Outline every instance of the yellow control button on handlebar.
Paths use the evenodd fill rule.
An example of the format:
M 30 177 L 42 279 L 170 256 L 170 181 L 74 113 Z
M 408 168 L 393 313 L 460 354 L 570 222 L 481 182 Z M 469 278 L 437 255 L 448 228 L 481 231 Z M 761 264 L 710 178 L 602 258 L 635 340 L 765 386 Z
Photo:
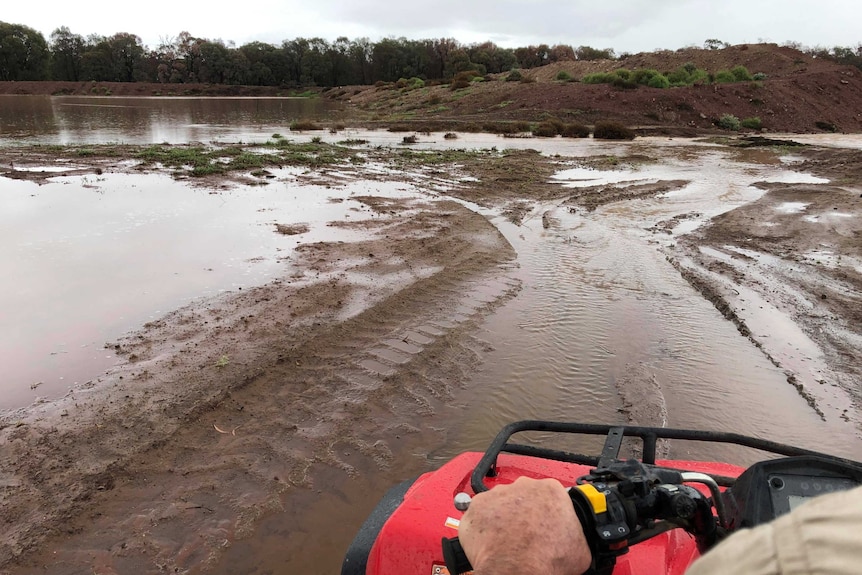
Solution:
M 575 488 L 579 489 L 588 499 L 596 515 L 607 511 L 607 503 L 606 496 L 600 492 L 591 484 L 583 484 L 581 485 L 576 485 Z

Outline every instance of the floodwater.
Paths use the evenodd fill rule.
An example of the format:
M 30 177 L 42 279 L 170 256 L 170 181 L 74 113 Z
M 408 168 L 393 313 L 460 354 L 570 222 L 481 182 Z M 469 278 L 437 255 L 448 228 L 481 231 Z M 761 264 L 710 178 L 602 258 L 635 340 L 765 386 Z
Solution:
M 754 181 L 814 181 L 807 175 L 794 173 L 792 158 L 779 165 L 737 162 L 714 146 L 678 139 L 641 139 L 632 143 L 606 143 L 589 140 L 518 140 L 475 133 L 450 142 L 438 135 L 420 136 L 420 147 L 518 147 L 567 156 L 647 154 L 664 158 L 631 171 L 561 170 L 556 179 L 562 187 L 619 181 L 691 180 L 688 186 L 660 197 L 610 204 L 587 216 L 552 203 L 542 205 L 518 228 L 492 212 L 486 214 L 517 250 L 519 267 L 511 272 L 523 290 L 482 321 L 477 337 L 486 344 L 476 373 L 434 417 L 433 443 L 423 445 L 419 434 L 402 448 L 391 468 L 383 472 L 370 465 L 358 479 L 324 469 L 318 483 L 323 493 L 290 501 L 285 512 L 265 518 L 254 536 L 232 547 L 213 572 L 336 572 L 344 550 L 376 498 L 390 485 L 442 462 L 464 449 L 483 449 L 502 424 L 521 419 L 626 422 L 625 409 L 644 424 L 732 431 L 862 459 L 855 425 L 841 420 L 842 397 L 824 407 L 826 422 L 816 414 L 774 365 L 666 262 L 664 250 L 680 235 L 721 213 L 760 197 Z M 290 272 L 285 260 L 300 239 L 275 233 L 275 224 L 310 223 L 311 231 L 300 240 L 343 239 L 325 222 L 346 217 L 366 217 L 352 194 L 420 195 L 446 189 L 427 180 L 400 183 L 358 182 L 325 188 L 299 184 L 285 171 L 272 186 L 206 192 L 158 175 L 113 175 L 57 178 L 47 185 L 0 179 L 0 273 L 0 345 L 4 365 L 0 409 L 23 406 L 39 396 L 61 396 L 70 385 L 95 377 L 117 360 L 103 344 L 196 298 L 260 284 Z M 8 97 L 0 102 L 0 143 L 264 141 L 275 132 L 287 134 L 292 118 L 325 113 L 314 104 L 274 99 L 117 99 Z M 671 446 L 670 456 L 750 462 L 754 456 L 733 449 L 687 445 Z M 358 136 L 375 145 L 397 145 L 403 135 L 353 131 L 340 134 L 317 134 L 329 141 Z M 818 352 L 800 331 L 785 335 L 816 364 Z M 648 231 L 658 222 L 695 212 L 668 235 Z
M 477 337 L 484 342 L 482 363 L 451 404 L 437 407 L 432 428 L 398 449 L 391 468 L 381 471 L 365 467 L 356 479 L 336 477 L 325 469 L 315 483 L 315 498 L 291 497 L 284 512 L 263 519 L 254 537 L 234 543 L 212 572 L 217 573 L 337 573 L 345 550 L 377 499 L 392 485 L 440 465 L 464 450 L 483 450 L 501 427 L 515 420 L 532 419 L 626 423 L 622 408 L 630 411 L 639 424 L 735 432 L 860 459 L 862 448 L 855 425 L 839 417 L 847 398 L 824 407 L 826 422 L 820 418 L 774 364 L 683 279 L 665 258 L 663 248 L 704 220 L 760 197 L 764 193 L 750 184 L 769 178 L 809 183 L 811 176 L 792 172 L 785 166 L 734 163 L 723 153 L 705 147 L 698 156 L 676 161 L 671 152 L 661 164 L 649 164 L 632 171 L 566 170 L 556 175 L 561 185 L 591 185 L 616 181 L 692 180 L 684 189 L 653 198 L 610 204 L 585 217 L 551 202 L 538 208 L 518 227 L 491 212 L 485 212 L 518 252 L 518 267 L 514 274 L 523 290 L 482 322 Z M 683 442 L 660 446 L 669 457 L 730 461 L 744 466 L 764 458 L 762 453 L 738 447 Z M 788 320 L 779 314 L 773 317 L 776 339 L 789 338 L 786 344 L 817 360 L 817 348 L 804 334 L 781 323 Z M 546 434 L 530 434 L 520 440 L 548 444 L 583 453 L 597 453 L 601 440 L 566 438 L 562 443 Z M 677 226 L 670 235 L 649 232 L 657 222 L 693 212 L 702 214 Z M 593 142 L 581 143 L 585 151 L 608 153 Z
M 0 145 L 31 144 L 72 144 L 121 143 L 132 144 L 205 142 L 216 141 L 244 142 L 264 141 L 276 131 L 284 133 L 293 120 L 322 118 L 336 113 L 338 107 L 321 99 L 290 98 L 105 97 L 89 96 L 31 96 L 1 95 L 0 100 Z
M 0 266 L 5 279 L 0 285 L 0 314 L 5 329 L 0 330 L 0 346 L 4 359 L 4 377 L 0 385 L 0 409 L 18 408 L 37 400 L 61 396 L 74 386 L 94 378 L 118 361 L 108 342 L 195 299 L 262 284 L 289 273 L 287 259 L 299 242 L 357 239 L 356 232 L 326 226 L 329 221 L 372 217 L 367 207 L 349 198 L 360 193 L 400 198 L 411 193 L 410 185 L 376 182 L 371 187 L 357 182 L 336 188 L 295 183 L 291 170 L 274 170 L 275 183 L 265 187 L 245 186 L 215 192 L 196 188 L 163 175 L 111 174 L 56 178 L 44 185 L 18 180 L 0 180 L 3 208 L 0 212 Z M 288 225 L 302 223 L 309 227 L 300 237 L 278 234 L 276 224 Z
M 666 259 L 664 247 L 710 218 L 760 197 L 764 193 L 750 184 L 764 180 L 805 183 L 826 182 L 782 167 L 730 162 L 724 153 L 704 149 L 697 157 L 645 165 L 631 171 L 602 172 L 577 168 L 556 174 L 562 185 L 579 186 L 629 181 L 691 180 L 685 188 L 652 198 L 609 204 L 586 216 L 553 204 L 542 206 L 523 225 L 516 228 L 501 218 L 494 221 L 518 251 L 524 293 L 489 318 L 483 329 L 495 348 L 465 394 L 472 409 L 469 419 L 451 422 L 464 431 L 447 435 L 458 440 L 435 454 L 442 461 L 465 449 L 484 449 L 494 432 L 514 419 L 618 421 L 621 397 L 640 424 L 731 431 L 857 458 L 862 457 L 862 443 L 854 425 L 840 417 L 852 400 L 843 392 L 820 403 L 826 413 L 825 423 L 787 381 L 785 371 L 777 368 L 681 276 Z M 770 337 L 784 349 L 794 350 L 794 357 L 778 356 L 784 365 L 793 366 L 810 390 L 818 388 L 816 370 L 826 367 L 816 345 L 789 319 L 775 310 L 769 317 L 750 318 L 774 329 Z M 670 451 L 674 457 L 714 458 L 749 464 L 760 456 L 738 448 L 686 444 Z M 685 213 L 692 215 L 669 234 L 653 234 L 650 227 Z M 544 227 L 542 215 L 550 216 L 551 226 Z

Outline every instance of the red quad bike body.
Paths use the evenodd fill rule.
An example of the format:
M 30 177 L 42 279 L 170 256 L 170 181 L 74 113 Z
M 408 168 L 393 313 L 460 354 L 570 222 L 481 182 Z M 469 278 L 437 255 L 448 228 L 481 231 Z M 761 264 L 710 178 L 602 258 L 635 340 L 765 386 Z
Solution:
M 825 492 L 849 488 L 862 483 L 862 464 L 785 445 L 734 434 L 656 428 L 528 421 L 511 424 L 503 429 L 485 453 L 468 452 L 454 458 L 439 469 L 392 488 L 360 529 L 344 560 L 342 575 L 455 575 L 454 571 L 469 572 L 469 567 L 447 566 L 440 540 L 457 537 L 458 524 L 463 514 L 453 503 L 457 494 L 469 495 L 515 481 L 518 477 L 555 478 L 565 486 L 590 484 L 608 495 L 608 505 L 619 493 L 632 494 L 630 478 L 623 473 L 602 474 L 601 469 L 635 469 L 634 481 L 642 486 L 639 492 L 653 502 L 648 513 L 658 513 L 657 517 L 628 517 L 629 534 L 611 565 L 602 572 L 617 575 L 682 575 L 692 562 L 716 542 L 736 529 L 753 526 L 790 510 L 799 500 Z M 763 462 L 748 469 L 727 463 L 654 459 L 657 440 L 685 439 L 736 444 L 788 457 Z M 592 457 L 508 442 L 512 435 L 524 431 L 533 431 L 601 435 L 608 437 L 601 455 Z M 685 491 L 701 502 L 713 532 L 708 538 L 694 522 L 668 515 L 668 506 L 657 505 L 654 491 L 678 493 L 666 478 L 681 476 Z M 623 463 L 618 457 L 623 436 L 643 439 L 643 458 Z M 671 471 L 657 479 L 642 481 L 642 475 L 651 476 L 653 468 Z

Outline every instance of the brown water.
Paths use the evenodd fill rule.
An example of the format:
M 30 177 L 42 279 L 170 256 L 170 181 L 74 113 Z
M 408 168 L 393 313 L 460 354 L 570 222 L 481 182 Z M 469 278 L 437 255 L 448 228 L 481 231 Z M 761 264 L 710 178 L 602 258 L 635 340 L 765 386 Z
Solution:
M 264 140 L 275 132 L 286 133 L 292 120 L 330 116 L 337 111 L 336 106 L 326 100 L 299 98 L 214 98 L 168 97 L 26 96 L 0 95 L 0 145 L 24 143 L 66 144 L 71 143 L 104 143 L 115 142 L 132 144 L 206 142 L 215 140 L 246 141 Z

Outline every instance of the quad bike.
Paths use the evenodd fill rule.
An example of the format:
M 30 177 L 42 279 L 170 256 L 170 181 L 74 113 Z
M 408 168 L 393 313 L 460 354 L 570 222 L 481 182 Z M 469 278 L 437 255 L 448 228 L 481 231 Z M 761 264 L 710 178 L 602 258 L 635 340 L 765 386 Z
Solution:
M 739 434 L 662 428 L 537 421 L 522 421 L 505 426 L 484 453 L 466 452 L 454 458 L 439 469 L 391 488 L 361 527 L 345 557 L 341 575 L 454 575 L 472 570 L 456 537 L 459 521 L 474 494 L 514 481 L 517 477 L 555 478 L 567 487 L 593 554 L 592 573 L 622 575 L 653 574 L 681 575 L 694 560 L 732 532 L 765 523 L 819 494 L 848 489 L 862 484 L 862 463 Z M 734 444 L 785 457 L 766 459 L 745 469 L 729 463 L 655 459 L 659 441 L 685 440 Z M 598 457 L 509 442 L 513 435 L 526 431 L 607 436 Z M 624 438 L 639 438 L 642 458 L 623 460 L 619 457 Z

